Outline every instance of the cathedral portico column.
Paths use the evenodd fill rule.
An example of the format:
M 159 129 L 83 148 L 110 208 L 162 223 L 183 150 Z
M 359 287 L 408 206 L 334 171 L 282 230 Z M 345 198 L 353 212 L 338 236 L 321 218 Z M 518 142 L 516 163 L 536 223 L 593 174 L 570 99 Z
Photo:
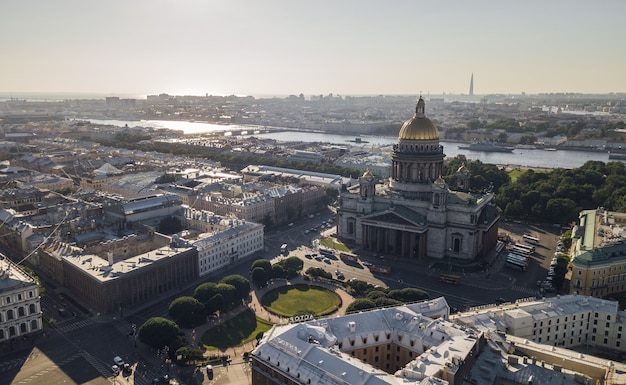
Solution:
M 401 249 L 400 247 L 402 257 L 406 256 L 410 256 L 410 253 L 408 252 L 409 248 L 409 240 L 410 242 L 409 234 L 411 234 L 403 230 L 401 238 Z

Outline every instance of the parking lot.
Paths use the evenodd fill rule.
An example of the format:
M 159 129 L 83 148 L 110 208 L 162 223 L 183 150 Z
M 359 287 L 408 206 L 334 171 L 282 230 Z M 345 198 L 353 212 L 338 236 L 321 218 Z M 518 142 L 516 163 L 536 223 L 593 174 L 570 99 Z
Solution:
M 543 226 L 509 221 L 501 221 L 499 233 L 508 235 L 513 243 L 526 243 L 523 239 L 523 235 L 526 234 L 539 238 L 539 242 L 535 245 L 535 252 L 531 255 L 527 270 L 523 272 L 516 272 L 510 269 L 501 270 L 502 272 L 514 278 L 516 285 L 524 287 L 537 289 L 548 286 L 538 284 L 548 280 L 550 270 L 553 259 L 557 250 L 561 234 L 561 229 L 552 227 L 548 225 Z M 566 281 L 561 291 L 562 293 L 569 292 L 569 275 L 566 275 Z

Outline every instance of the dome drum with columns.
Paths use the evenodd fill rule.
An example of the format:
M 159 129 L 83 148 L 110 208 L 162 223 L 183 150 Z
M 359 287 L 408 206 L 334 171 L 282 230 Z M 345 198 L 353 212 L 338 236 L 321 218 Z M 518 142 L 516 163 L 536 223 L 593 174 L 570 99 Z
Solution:
M 499 213 L 493 201 L 493 194 L 469 194 L 470 173 L 465 167 L 457 171 L 453 185 L 457 190 L 452 190 L 442 177 L 445 157 L 437 129 L 433 123 L 425 114 L 425 101 L 421 96 L 417 102 L 415 114 L 401 126 L 397 144 L 393 147 L 391 177 L 381 182 L 369 169 L 359 179 L 359 184 L 341 193 L 341 206 L 338 211 L 337 235 L 348 244 L 353 244 L 357 252 L 368 252 L 402 258 L 451 258 L 471 260 L 487 254 L 495 247 L 497 240 Z
M 410 192 L 426 191 L 430 189 L 429 185 L 443 174 L 443 163 L 445 156 L 443 149 L 439 142 L 439 137 L 437 129 L 430 119 L 425 116 L 425 102 L 421 96 L 417 103 L 415 115 L 404 123 L 399 133 L 398 144 L 394 146 L 392 157 L 392 166 L 390 182 L 390 187 L 395 190 Z

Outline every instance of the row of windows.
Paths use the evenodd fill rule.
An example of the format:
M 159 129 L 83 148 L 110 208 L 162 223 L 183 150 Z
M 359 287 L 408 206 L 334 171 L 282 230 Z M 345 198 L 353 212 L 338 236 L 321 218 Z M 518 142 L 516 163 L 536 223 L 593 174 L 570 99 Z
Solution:
M 18 335 L 18 329 L 20 334 L 32 332 L 40 329 L 38 320 L 31 320 L 29 324 L 25 322 L 19 324 L 19 328 L 13 325 L 5 329 L 0 328 L 0 341 L 5 339 L 12 338 Z M 30 330 L 28 329 L 30 324 Z
M 610 266 L 608 269 L 608 272 L 614 272 L 619 270 L 626 269 L 626 267 L 624 267 L 621 265 L 618 265 L 614 266 Z M 596 274 L 599 275 L 605 275 L 607 271 L 607 270 L 603 269 L 604 270 L 595 270 L 591 273 L 595 276 Z M 580 276 L 581 272 L 579 269 L 579 274 Z
M 262 247 L 262 241 L 258 240 L 257 242 L 247 242 L 239 243 L 237 249 L 233 248 L 230 251 L 223 248 L 207 250 L 204 251 L 199 254 L 200 260 L 200 265 L 202 266 L 210 262 L 216 261 L 240 251 L 244 254 Z
M 2 322 L 14 319 L 17 317 L 22 317 L 26 316 L 26 309 L 28 309 L 28 315 L 38 313 L 36 304 L 30 304 L 27 308 L 23 306 L 18 307 L 17 311 L 14 311 L 14 309 L 9 309 L 0 313 L 0 322 Z
M 362 342 L 363 344 L 367 344 L 368 338 L 366 337 L 361 337 Z M 404 336 L 400 335 L 399 335 L 396 337 L 397 341 L 401 342 Z M 411 339 L 409 342 L 411 347 L 415 346 L 415 340 Z M 350 346 L 354 346 L 355 344 L 355 340 L 350 338 L 349 343 L 350 341 Z M 387 332 L 386 336 L 386 340 L 391 340 L 391 334 Z M 379 337 L 378 335 L 374 335 L 374 340 L 375 342 L 379 342 Z M 338 345 L 339 349 L 342 349 L 343 342 L 342 344 L 341 341 Z M 387 344 L 387 350 L 391 349 L 391 344 Z M 374 351 L 378 352 L 378 346 L 376 346 Z M 430 331 L 430 336 L 432 336 L 434 332 Z M 400 348 L 398 345 L 398 352 Z
M 29 290 L 28 292 L 24 293 L 16 293 L 12 295 L 9 295 L 2 297 L 2 305 L 5 305 L 13 303 L 22 301 L 26 299 L 33 298 L 35 297 L 35 293 L 34 290 Z

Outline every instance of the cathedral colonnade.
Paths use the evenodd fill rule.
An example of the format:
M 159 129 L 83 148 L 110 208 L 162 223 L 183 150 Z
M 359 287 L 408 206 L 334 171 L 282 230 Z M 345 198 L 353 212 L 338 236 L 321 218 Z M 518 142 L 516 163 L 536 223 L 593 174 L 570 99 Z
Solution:
M 422 258 L 426 256 L 427 233 L 422 233 L 400 229 L 396 229 L 368 224 L 362 224 L 362 231 L 363 238 L 362 243 L 363 248 L 372 252 L 395 256 L 405 258 Z
M 436 163 L 424 163 L 417 164 L 413 162 L 405 162 L 393 161 L 392 178 L 400 182 L 421 183 L 435 180 L 442 175 L 444 165 Z

